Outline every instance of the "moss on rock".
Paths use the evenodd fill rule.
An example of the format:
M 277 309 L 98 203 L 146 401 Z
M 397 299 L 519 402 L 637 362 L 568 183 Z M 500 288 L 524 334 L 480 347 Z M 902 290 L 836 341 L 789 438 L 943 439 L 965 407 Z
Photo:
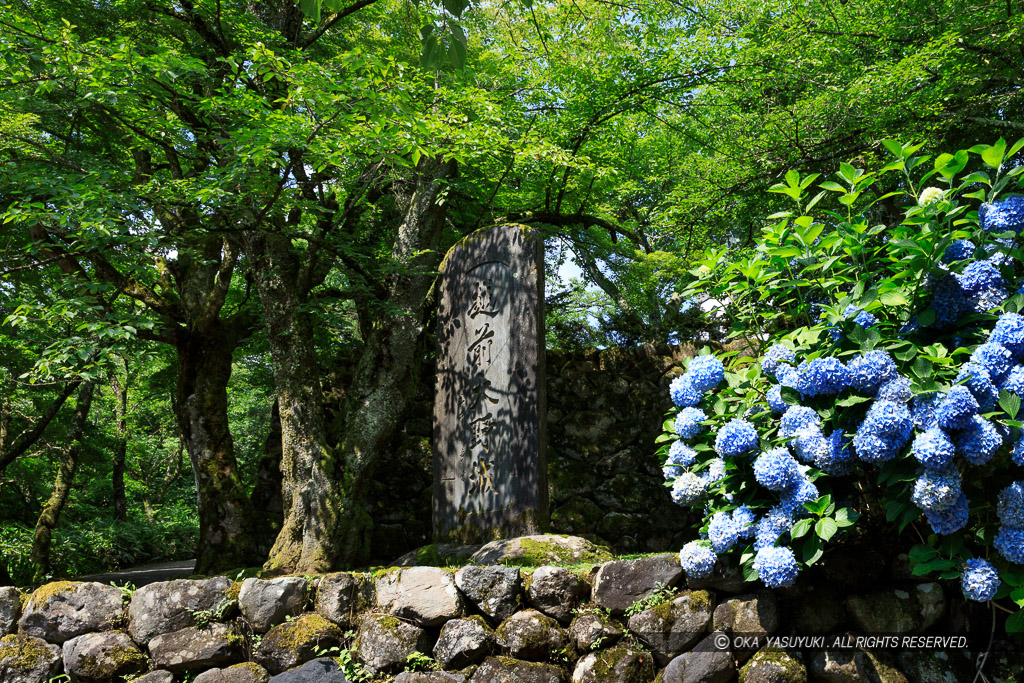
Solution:
M 807 683 L 808 677 L 806 668 L 801 662 L 784 650 L 762 648 L 739 670 L 739 683 L 746 683 L 748 677 L 753 678 L 753 674 L 756 670 L 769 669 L 779 675 L 772 680 L 781 680 L 787 683 Z M 763 680 L 760 676 L 754 680 Z
M 42 585 L 33 592 L 30 597 L 31 607 L 35 609 L 44 609 L 51 599 L 64 592 L 76 590 L 78 586 L 83 585 L 83 582 L 65 581 L 57 581 Z

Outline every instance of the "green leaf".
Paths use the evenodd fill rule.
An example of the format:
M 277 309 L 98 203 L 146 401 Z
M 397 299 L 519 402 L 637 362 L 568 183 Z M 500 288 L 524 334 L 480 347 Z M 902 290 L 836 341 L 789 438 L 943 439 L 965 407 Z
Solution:
M 834 518 L 837 524 L 840 528 L 844 528 L 854 525 L 861 515 L 849 508 L 838 508 L 835 513 Z
M 321 0 L 300 0 L 300 9 L 307 18 L 315 24 L 320 22 L 321 14 Z
M 1021 610 L 1007 618 L 1005 628 L 1008 634 L 1014 634 L 1024 632 L 1024 610 Z
M 1008 159 L 1012 158 L 1020 149 L 1024 148 L 1024 137 L 1014 143 L 1010 149 L 1007 153 L 1005 158 Z
M 466 66 L 467 50 L 465 42 L 465 36 L 460 40 L 455 36 L 453 30 L 453 37 L 448 49 L 448 60 L 456 70 L 462 71 Z M 461 29 L 458 30 L 461 34 Z
M 795 540 L 804 536 L 811 531 L 813 523 L 812 519 L 802 519 L 795 523 L 791 529 L 790 534 L 791 538 Z
M 818 561 L 823 556 L 824 552 L 823 545 L 820 539 L 816 536 L 812 536 L 809 541 L 805 542 L 803 546 L 803 551 L 804 561 L 807 565 L 811 565 Z
M 890 139 L 882 140 L 882 145 L 894 156 L 900 159 L 903 159 L 903 147 L 897 142 Z
M 848 407 L 875 400 L 871 397 L 862 396 L 854 394 L 850 395 L 837 401 L 836 405 L 840 407 Z
M 839 527 L 835 520 L 829 517 L 824 517 L 815 524 L 815 534 L 824 541 L 830 540 L 837 532 Z
M 1000 392 L 999 405 L 1009 417 L 1011 419 L 1015 419 L 1021 407 L 1021 397 L 1004 389 Z
M 794 387 L 783 386 L 780 391 L 781 398 L 786 405 L 800 405 L 800 394 Z
M 1006 142 L 1004 138 L 999 138 L 995 145 L 993 145 L 981 152 L 982 161 L 987 165 L 994 168 L 998 168 L 1001 164 L 1003 160 L 1006 147 Z
M 450 13 L 456 17 L 460 17 L 462 13 L 468 5 L 467 0 L 442 0 L 444 8 Z
M 839 184 L 833 181 L 827 181 L 820 184 L 819 187 L 826 190 L 846 193 L 846 188 Z

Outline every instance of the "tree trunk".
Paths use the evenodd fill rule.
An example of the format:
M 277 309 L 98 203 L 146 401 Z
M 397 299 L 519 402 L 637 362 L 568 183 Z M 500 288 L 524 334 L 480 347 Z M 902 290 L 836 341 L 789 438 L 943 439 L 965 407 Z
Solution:
M 36 524 L 30 556 L 30 560 L 34 566 L 34 581 L 39 582 L 48 580 L 50 571 L 50 555 L 52 534 L 58 523 L 66 503 L 77 468 L 82 446 L 82 440 L 93 397 L 95 386 L 94 382 L 89 381 L 82 384 L 78 394 L 76 410 L 73 419 L 68 448 L 62 452 L 56 477 L 51 495 L 43 507 Z
M 256 281 L 270 343 L 281 420 L 284 523 L 264 569 L 274 572 L 323 572 L 337 566 L 354 566 L 367 560 L 372 522 L 364 498 L 367 480 L 387 439 L 393 434 L 405 408 L 409 381 L 414 373 L 428 292 L 435 277 L 446 205 L 436 202 L 446 180 L 454 173 L 455 163 L 424 159 L 419 164 L 417 186 L 392 249 L 392 261 L 408 270 L 394 277 L 387 289 L 387 300 L 376 305 L 387 314 L 379 314 L 367 337 L 346 404 L 345 424 L 338 451 L 330 446 L 312 333 L 312 325 L 305 307 L 308 291 L 303 291 L 303 266 L 288 237 L 279 233 L 252 233 L 249 237 L 249 253 L 257 273 Z
M 111 371 L 110 376 L 111 387 L 114 393 L 115 405 L 115 427 L 117 439 L 113 451 L 112 482 L 112 505 L 115 519 L 122 522 L 127 522 L 127 511 L 124 480 L 128 437 L 127 430 L 127 383 L 129 379 L 127 373 L 127 360 L 124 365 L 126 370 L 125 383 L 121 382 L 116 369 Z
M 239 479 L 227 411 L 227 387 L 232 371 L 232 353 L 237 343 L 236 335 L 227 333 L 224 322 L 214 318 L 201 332 L 196 329 L 181 332 L 177 341 L 178 371 L 175 406 L 181 438 L 189 455 L 196 484 L 200 534 L 196 567 L 196 573 L 207 574 L 215 571 L 248 566 L 255 560 L 250 532 L 251 510 L 246 493 Z
M 313 328 L 301 283 L 302 264 L 288 237 L 279 233 L 259 233 L 250 237 L 250 252 L 257 269 L 256 285 L 263 311 L 272 360 L 281 427 L 282 455 L 281 459 L 283 523 L 264 568 L 270 572 L 321 572 L 330 569 L 334 554 L 333 533 L 339 514 L 333 449 L 327 444 L 325 415 L 319 377 L 320 373 L 313 343 Z
M 283 517 L 281 460 L 282 452 L 282 437 L 279 405 L 276 401 L 273 405 L 270 430 L 264 445 L 264 453 L 259 462 L 256 475 L 256 482 L 250 497 L 254 521 L 254 543 L 257 550 L 263 557 L 268 557 L 271 549 L 281 529 Z

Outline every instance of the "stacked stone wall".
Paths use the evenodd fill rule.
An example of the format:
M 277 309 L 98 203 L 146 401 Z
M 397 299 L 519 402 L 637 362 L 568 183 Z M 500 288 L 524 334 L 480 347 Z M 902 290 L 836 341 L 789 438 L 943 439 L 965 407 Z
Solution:
M 761 681 L 883 681 L 888 683 L 972 680 L 976 659 L 961 647 L 871 649 L 855 645 L 857 635 L 966 634 L 989 615 L 986 606 L 964 602 L 955 584 L 916 580 L 905 574 L 906 556 L 875 571 L 850 572 L 850 566 L 880 559 L 862 551 L 827 557 L 794 588 L 772 592 L 720 568 L 711 580 L 688 580 L 674 555 L 655 555 L 632 560 L 562 566 L 467 565 L 457 568 L 418 566 L 378 571 L 236 581 L 220 576 L 149 584 L 131 593 L 97 583 L 61 582 L 44 586 L 29 595 L 0 587 L 0 682 L 45 683 L 62 674 L 84 683 L 134 680 L 140 683 L 282 683 L 392 680 L 396 683 L 602 682 Z M 985 662 L 986 680 L 1021 680 L 1021 653 L 983 628 L 970 643 L 991 650 Z M 554 553 L 601 550 L 554 539 Z M 770 646 L 768 637 L 790 636 L 789 644 Z M 552 543 L 551 538 L 533 537 L 531 544 Z

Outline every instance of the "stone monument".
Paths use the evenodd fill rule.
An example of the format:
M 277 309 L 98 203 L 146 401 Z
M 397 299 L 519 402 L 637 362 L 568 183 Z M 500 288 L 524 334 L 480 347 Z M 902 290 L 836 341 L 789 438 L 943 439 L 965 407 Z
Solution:
M 543 243 L 533 230 L 525 226 L 512 224 L 493 227 L 473 233 L 454 246 L 441 264 L 439 282 L 437 379 L 434 409 L 433 526 L 435 539 L 442 542 L 477 543 L 541 532 L 548 522 L 548 497 L 544 433 L 545 429 L 543 295 Z

